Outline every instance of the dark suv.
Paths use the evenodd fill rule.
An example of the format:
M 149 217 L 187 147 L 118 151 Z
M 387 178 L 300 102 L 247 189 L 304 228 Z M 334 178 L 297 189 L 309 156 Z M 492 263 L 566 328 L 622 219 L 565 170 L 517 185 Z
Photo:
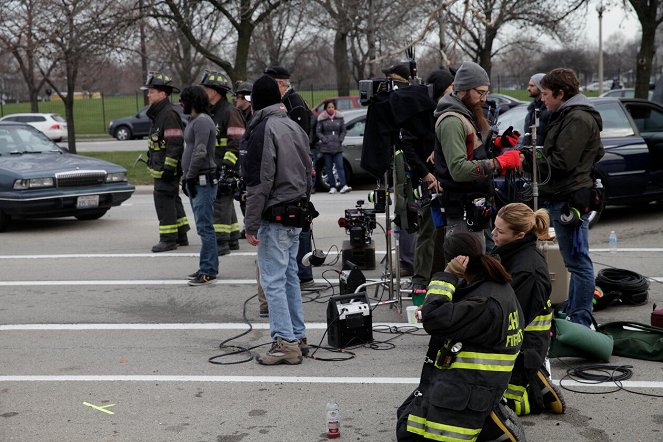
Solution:
M 110 135 L 121 141 L 133 139 L 139 139 L 149 135 L 151 125 L 151 121 L 146 113 L 150 106 L 145 106 L 135 115 L 121 118 L 110 121 L 108 131 Z M 181 110 L 181 106 L 177 106 L 179 112 L 185 126 L 189 118 L 183 114 Z

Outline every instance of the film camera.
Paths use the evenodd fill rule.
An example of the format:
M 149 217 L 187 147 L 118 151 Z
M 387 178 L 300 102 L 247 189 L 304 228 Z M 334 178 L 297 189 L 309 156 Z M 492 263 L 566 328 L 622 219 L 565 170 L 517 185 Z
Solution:
M 359 81 L 359 98 L 361 105 L 368 106 L 376 95 L 385 92 L 391 92 L 394 88 L 394 80 L 387 78 L 376 78 L 372 79 Z
M 345 209 L 345 217 L 339 218 L 338 223 L 339 227 L 344 228 L 350 236 L 350 244 L 355 247 L 370 244 L 372 240 L 371 235 L 376 226 L 376 219 L 374 209 L 363 208 L 364 200 L 358 200 L 355 209 Z

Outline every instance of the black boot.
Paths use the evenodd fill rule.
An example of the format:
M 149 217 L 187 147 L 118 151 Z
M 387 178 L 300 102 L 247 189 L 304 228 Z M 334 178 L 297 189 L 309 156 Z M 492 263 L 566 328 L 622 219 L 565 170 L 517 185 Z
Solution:
M 231 252 L 230 246 L 228 241 L 218 241 L 217 244 L 217 251 L 218 256 L 222 256 L 230 254 Z
M 177 249 L 178 246 L 176 242 L 172 242 L 160 241 L 160 242 L 153 246 L 151 250 L 154 253 L 158 253 Z
M 188 238 L 186 234 L 178 236 L 177 243 L 178 246 L 188 246 L 189 244 Z
M 239 241 L 237 240 L 232 240 L 230 241 L 229 242 L 229 248 L 231 251 L 240 249 Z

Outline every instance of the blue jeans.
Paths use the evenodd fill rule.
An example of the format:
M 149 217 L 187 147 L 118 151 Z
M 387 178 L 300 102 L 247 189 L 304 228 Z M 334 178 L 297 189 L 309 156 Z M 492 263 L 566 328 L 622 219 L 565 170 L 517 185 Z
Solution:
M 203 186 L 196 184 L 196 188 L 197 192 L 195 197 L 190 199 L 195 221 L 197 232 L 201 239 L 201 246 L 199 262 L 199 272 L 209 276 L 217 276 L 219 267 L 219 262 L 217 250 L 216 236 L 213 225 L 214 209 L 214 204 L 217 192 L 217 184 L 210 184 Z
M 258 231 L 259 244 L 257 253 L 261 284 L 268 302 L 271 336 L 274 341 L 278 337 L 291 342 L 305 337 L 305 327 L 296 259 L 301 228 L 287 227 L 280 224 L 263 221 Z
M 343 156 L 342 152 L 331 154 L 333 153 L 324 153 L 325 164 L 325 168 L 327 176 L 327 184 L 329 185 L 330 189 L 336 186 L 335 180 L 333 172 L 333 166 L 337 166 L 336 167 L 340 187 L 346 186 L 346 180 L 343 162 Z
M 587 215 L 582 216 L 582 224 L 580 228 L 580 252 L 573 252 L 573 237 L 576 227 L 564 225 L 559 221 L 564 202 L 550 202 L 546 205 L 549 212 L 551 221 L 554 228 L 558 245 L 566 267 L 571 274 L 568 301 L 566 312 L 572 322 L 588 326 L 592 323 L 592 303 L 595 287 L 595 280 L 593 264 L 590 258 L 588 241 L 589 233 L 589 223 Z
M 312 251 L 311 240 L 311 229 L 304 230 L 303 228 L 299 235 L 299 243 L 297 257 L 296 257 L 298 269 L 298 277 L 300 281 L 308 281 L 313 279 L 312 266 L 304 266 L 301 261 L 304 256 L 308 253 Z

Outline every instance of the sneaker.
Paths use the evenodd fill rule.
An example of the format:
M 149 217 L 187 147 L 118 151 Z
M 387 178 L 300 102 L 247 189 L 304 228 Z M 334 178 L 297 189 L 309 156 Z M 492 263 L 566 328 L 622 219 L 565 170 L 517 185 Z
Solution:
M 153 246 L 151 250 L 154 253 L 158 253 L 177 249 L 178 246 L 176 242 L 168 242 L 160 241 L 160 242 Z
M 292 342 L 286 341 L 279 337 L 274 340 L 270 349 L 270 350 L 265 353 L 261 353 L 256 356 L 257 362 L 263 365 L 274 365 L 283 364 L 296 365 L 301 364 L 303 358 L 298 341 Z
M 298 343 L 302 356 L 308 356 L 310 347 L 309 346 L 307 342 L 307 338 L 305 337 L 298 340 Z
M 195 280 L 200 274 L 200 270 L 197 270 L 197 271 L 193 273 L 188 275 L 188 280 Z
M 536 374 L 536 383 L 540 388 L 545 408 L 555 414 L 563 414 L 565 411 L 565 402 L 560 390 L 555 386 L 545 372 L 539 369 Z
M 335 194 L 337 191 L 338 190 L 334 187 L 330 188 L 330 189 L 328 193 L 331 194 Z
M 353 189 L 349 186 L 346 185 L 341 188 L 340 193 L 343 194 L 351 191 Z
M 300 289 L 306 289 L 311 288 L 315 286 L 315 281 L 312 279 L 308 280 L 300 280 Z
M 268 306 L 260 306 L 259 315 L 260 317 L 265 318 L 269 317 L 269 313 Z
M 188 282 L 188 285 L 193 286 L 198 286 L 212 284 L 213 282 L 216 278 L 215 276 L 211 276 L 200 273 L 196 276 L 196 277 Z

